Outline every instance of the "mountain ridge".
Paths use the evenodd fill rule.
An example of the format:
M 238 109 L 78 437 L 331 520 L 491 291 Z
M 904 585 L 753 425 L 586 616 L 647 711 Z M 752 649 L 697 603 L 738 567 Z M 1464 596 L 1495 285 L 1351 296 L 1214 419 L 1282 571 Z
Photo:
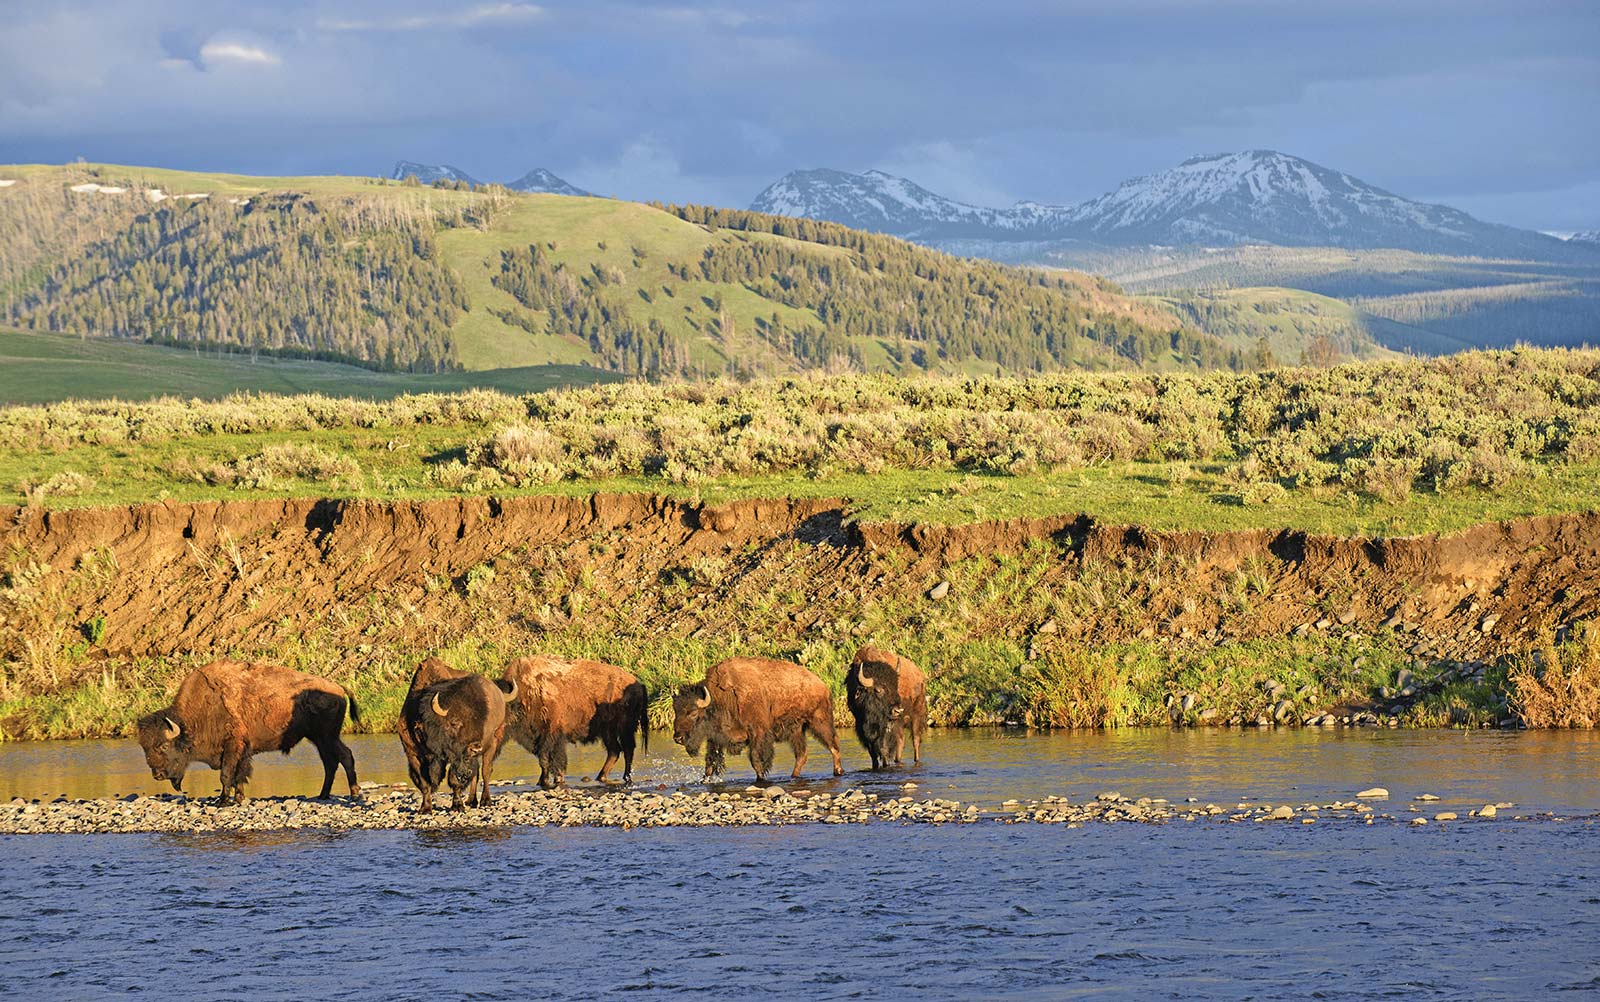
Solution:
M 579 188 L 545 168 L 535 167 L 513 181 L 504 182 L 503 186 L 510 190 L 523 193 L 545 193 L 581 197 L 596 197 L 592 192 Z M 402 180 L 413 175 L 421 184 L 430 185 L 438 181 L 457 182 L 478 185 L 483 183 L 463 170 L 448 164 L 424 164 L 407 160 L 399 160 L 388 177 L 393 180 Z
M 1406 250 L 1474 256 L 1562 258 L 1570 253 L 1570 243 L 1532 231 L 1481 221 L 1458 209 L 1405 198 L 1345 173 L 1270 149 L 1190 157 L 1175 167 L 1126 180 L 1115 189 L 1073 207 L 1022 201 L 1007 209 L 974 206 L 938 195 L 907 179 L 876 170 L 857 174 L 823 168 L 789 173 L 757 195 L 751 210 L 826 220 L 956 251 L 1009 259 L 1017 257 L 1015 245 L 1022 242 L 1124 246 L 1264 244 Z

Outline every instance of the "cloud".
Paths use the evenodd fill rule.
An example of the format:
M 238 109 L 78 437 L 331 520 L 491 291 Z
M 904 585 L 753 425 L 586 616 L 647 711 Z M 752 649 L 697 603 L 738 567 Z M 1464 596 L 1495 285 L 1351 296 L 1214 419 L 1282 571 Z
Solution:
M 214 39 L 202 45 L 199 52 L 201 64 L 208 69 L 221 64 L 233 64 L 263 66 L 277 66 L 282 62 L 279 56 L 263 47 L 238 41 L 220 40 Z
M 491 4 L 482 4 L 461 12 L 446 12 L 367 19 L 319 19 L 315 26 L 325 32 L 417 31 L 438 28 L 469 28 L 482 25 L 526 22 L 544 16 L 545 10 L 541 6 L 527 3 L 502 2 Z

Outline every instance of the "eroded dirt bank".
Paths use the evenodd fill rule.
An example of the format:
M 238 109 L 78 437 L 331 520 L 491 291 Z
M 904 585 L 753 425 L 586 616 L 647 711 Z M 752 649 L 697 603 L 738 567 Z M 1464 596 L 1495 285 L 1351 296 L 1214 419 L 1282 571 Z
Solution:
M 421 645 L 441 638 L 431 621 L 460 618 L 465 604 L 531 633 L 624 615 L 634 627 L 682 637 L 722 628 L 728 601 L 780 602 L 798 634 L 841 624 L 864 593 L 918 603 L 957 567 L 970 570 L 940 601 L 979 601 L 984 562 L 1031 561 L 1030 587 L 1076 587 L 1087 596 L 1045 623 L 1023 619 L 994 624 L 1000 630 L 1094 642 L 1166 637 L 1201 643 L 1312 631 L 1396 631 L 1410 651 L 1432 658 L 1486 659 L 1529 647 L 1542 633 L 1600 613 L 1600 515 L 1589 513 L 1484 525 L 1449 536 L 1394 539 L 1324 538 L 1296 531 L 1156 532 L 1065 516 L 959 526 L 855 524 L 838 500 L 756 500 L 711 507 L 650 495 L 603 495 L 590 498 L 529 497 L 387 502 L 309 500 L 176 503 L 64 511 L 0 508 L 0 538 L 8 586 L 0 595 L 6 658 L 23 659 L 61 630 L 79 631 L 107 654 L 126 657 L 269 648 L 317 623 L 378 603 L 400 615 Z M 520 568 L 537 593 L 507 588 L 507 571 Z M 1110 577 L 1119 583 L 1096 597 L 1085 583 Z

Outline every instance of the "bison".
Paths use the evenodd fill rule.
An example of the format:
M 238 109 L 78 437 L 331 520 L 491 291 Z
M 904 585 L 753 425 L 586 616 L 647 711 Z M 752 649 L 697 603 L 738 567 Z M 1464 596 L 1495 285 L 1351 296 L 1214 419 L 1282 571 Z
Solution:
M 546 788 L 563 784 L 567 762 L 567 743 L 602 742 L 607 754 L 597 779 L 609 783 L 609 775 L 620 753 L 623 760 L 622 783 L 631 782 L 636 740 L 648 752 L 647 692 L 635 676 L 622 668 L 597 661 L 560 659 L 540 656 L 515 659 L 506 667 L 505 678 L 516 685 L 519 695 L 509 710 L 509 734 L 538 758 L 540 766 L 539 784 Z
M 675 727 L 674 740 L 694 756 L 705 743 L 705 779 L 710 780 L 721 774 L 726 752 L 746 747 L 758 781 L 764 781 L 773 761 L 775 741 L 789 741 L 796 757 L 792 778 L 799 778 L 807 758 L 806 730 L 823 742 L 832 755 L 834 776 L 844 772 L 834 726 L 831 690 L 813 673 L 794 663 L 760 658 L 739 657 L 726 660 L 710 668 L 704 681 L 683 686 L 674 697 Z
M 855 732 L 870 756 L 873 770 L 901 764 L 906 729 L 911 731 L 914 763 L 920 763 L 920 747 L 927 728 L 927 706 L 924 674 L 913 662 L 897 654 L 868 646 L 856 653 L 845 678 L 847 704 L 855 718 Z
M 251 773 L 252 756 L 275 749 L 286 754 L 303 738 L 315 744 L 326 772 L 319 798 L 329 797 L 337 768 L 342 764 L 353 797 L 359 796 L 352 752 L 339 738 L 347 709 L 351 720 L 359 723 L 359 712 L 352 694 L 334 682 L 276 665 L 219 660 L 192 671 L 182 681 L 171 706 L 137 720 L 136 731 L 154 779 L 166 779 L 181 793 L 183 777 L 191 761 L 201 761 L 221 772 L 220 805 L 239 803 Z
M 516 698 L 516 686 L 506 688 L 479 675 L 455 670 L 435 658 L 426 659 L 417 669 L 402 708 L 397 731 L 406 756 L 410 778 L 422 793 L 420 812 L 431 813 L 433 792 L 448 778 L 452 793 L 452 810 L 459 811 L 468 806 L 489 806 L 492 769 L 505 735 L 507 701 Z

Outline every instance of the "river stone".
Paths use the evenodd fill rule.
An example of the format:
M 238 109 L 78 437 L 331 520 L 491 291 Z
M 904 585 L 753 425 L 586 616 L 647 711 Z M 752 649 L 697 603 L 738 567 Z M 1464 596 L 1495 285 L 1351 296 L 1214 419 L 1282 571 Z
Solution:
M 1425 818 L 1415 818 L 1410 821 L 1411 826 L 1424 826 L 1428 824 L 1428 820 Z
M 941 580 L 928 591 L 927 596 L 930 600 L 937 601 L 941 600 L 949 593 L 950 587 L 950 583 L 946 580 Z
M 1419 795 L 1415 798 L 1420 801 L 1436 801 L 1440 799 L 1438 796 L 1428 793 L 1424 793 Z
M 1180 710 L 1185 713 L 1190 712 L 1194 707 L 1196 699 L 1193 693 L 1185 693 L 1180 700 Z
M 1496 816 L 1497 812 L 1497 807 L 1493 804 L 1486 804 L 1477 812 L 1480 817 L 1492 818 Z
M 1287 820 L 1292 819 L 1295 815 L 1294 809 L 1287 805 L 1276 807 L 1268 816 L 1270 820 Z
M 1385 799 L 1389 797 L 1389 792 L 1386 788 L 1378 787 L 1374 787 L 1358 792 L 1356 798 L 1367 799 Z
M 1282 700 L 1274 705 L 1272 714 L 1274 722 L 1283 723 L 1292 713 L 1294 708 L 1292 702 L 1288 700 Z
M 1439 812 L 1434 815 L 1434 820 L 1442 822 L 1445 821 L 1453 821 L 1458 819 L 1457 813 L 1453 812 Z

